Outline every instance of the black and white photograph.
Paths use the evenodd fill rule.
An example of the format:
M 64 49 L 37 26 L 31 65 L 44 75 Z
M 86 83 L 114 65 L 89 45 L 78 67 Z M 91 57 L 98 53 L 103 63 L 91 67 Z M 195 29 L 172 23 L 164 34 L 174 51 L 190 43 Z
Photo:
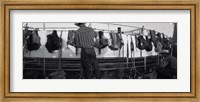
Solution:
M 178 22 L 22 22 L 23 41 L 23 45 L 21 45 L 23 50 L 23 79 L 177 79 L 177 30 Z

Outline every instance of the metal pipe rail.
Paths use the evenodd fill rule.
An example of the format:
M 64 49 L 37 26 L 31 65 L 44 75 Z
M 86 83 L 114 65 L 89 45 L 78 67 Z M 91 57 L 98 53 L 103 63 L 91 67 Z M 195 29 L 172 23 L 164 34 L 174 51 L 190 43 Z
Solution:
M 148 29 L 143 27 L 139 27 L 127 25 L 122 24 L 108 23 L 102 23 L 98 22 L 97 24 L 101 24 L 114 25 L 127 27 L 136 28 L 138 28 L 130 31 L 124 31 L 124 35 L 126 33 L 129 33 L 142 29 L 150 31 L 152 29 Z M 40 29 L 44 29 L 42 30 L 46 29 L 44 30 L 49 29 L 64 29 L 62 30 L 58 30 L 61 31 L 70 31 L 65 29 L 71 29 L 69 30 L 74 29 L 78 29 L 78 27 L 47 27 L 43 26 L 45 27 L 37 27 Z M 118 31 L 116 30 L 112 30 L 104 29 L 100 29 L 94 28 L 94 30 L 101 30 L 110 32 L 111 31 Z M 36 29 L 33 27 L 27 27 L 30 29 Z M 164 34 L 164 36 L 166 36 L 167 38 L 171 38 L 170 37 Z M 135 34 L 127 34 L 130 35 L 137 35 Z M 26 26 L 23 26 L 24 29 Z M 157 30 L 156 32 L 158 32 Z

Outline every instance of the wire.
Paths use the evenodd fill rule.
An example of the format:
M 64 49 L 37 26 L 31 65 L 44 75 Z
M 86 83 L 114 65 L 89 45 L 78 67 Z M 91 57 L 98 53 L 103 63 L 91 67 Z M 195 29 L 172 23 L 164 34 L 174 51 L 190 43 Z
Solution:
M 136 28 L 138 28 L 130 31 L 124 31 L 124 33 L 129 33 L 143 29 L 143 31 L 146 30 L 150 31 L 151 29 L 144 28 L 144 26 L 140 27 L 127 25 L 122 24 L 110 23 L 99 23 L 99 22 L 96 24 L 104 24 L 108 25 L 108 29 L 98 29 L 94 28 L 94 30 L 99 30 L 108 31 L 109 32 L 110 31 L 109 26 L 110 25 L 117 25 L 121 27 L 122 26 L 127 27 Z M 56 29 L 65 29 L 61 31 L 70 31 L 67 29 L 71 29 L 69 30 L 74 29 L 78 29 L 78 27 L 45 27 L 45 30 L 51 29 L 55 30 Z M 29 27 L 28 26 L 28 23 L 25 23 L 27 26 L 23 26 L 23 28 L 27 27 L 29 28 L 30 29 L 36 29 L 33 27 Z M 44 29 L 44 27 L 37 27 L 40 29 Z M 164 34 L 164 36 L 166 36 L 167 38 L 171 38 L 170 37 Z M 161 33 L 157 31 L 156 31 L 154 32 Z M 118 31 L 116 30 L 111 30 L 114 31 Z M 90 25 L 93 23 L 88 24 Z M 132 34 L 127 34 L 130 35 Z
M 133 26 L 121 24 L 111 23 L 99 23 L 102 24 L 106 24 L 115 25 L 128 27 L 135 28 L 141 28 L 139 27 Z

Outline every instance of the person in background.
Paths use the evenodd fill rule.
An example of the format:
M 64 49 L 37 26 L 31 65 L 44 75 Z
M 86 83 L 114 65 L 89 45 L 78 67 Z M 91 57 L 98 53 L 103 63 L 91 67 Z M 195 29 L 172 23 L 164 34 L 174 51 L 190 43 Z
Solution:
M 156 70 L 156 71 L 158 74 L 158 78 L 161 77 L 161 78 L 172 79 L 176 79 L 177 77 L 177 58 L 173 56 L 171 56 L 168 50 L 164 50 L 160 52 L 161 57 L 162 55 L 161 64 L 160 62 Z
M 173 48 L 172 53 L 172 57 L 173 55 L 176 59 L 177 57 L 177 43 L 173 43 L 172 46 L 172 50 Z
M 100 69 L 99 69 L 97 60 L 96 55 L 94 48 L 95 42 L 95 38 L 97 37 L 97 33 L 91 28 L 90 27 L 86 27 L 85 23 L 75 23 L 75 25 L 79 27 L 79 29 L 75 31 L 75 46 L 81 48 L 81 65 L 83 69 L 83 77 L 86 79 L 91 79 L 91 75 L 90 72 L 91 66 L 94 70 L 94 71 L 96 79 L 100 79 L 101 78 L 100 75 Z

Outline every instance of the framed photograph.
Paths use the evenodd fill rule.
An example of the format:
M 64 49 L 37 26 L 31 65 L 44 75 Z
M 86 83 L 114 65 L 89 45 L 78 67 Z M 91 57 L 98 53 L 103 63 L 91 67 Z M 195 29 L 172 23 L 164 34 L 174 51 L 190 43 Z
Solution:
M 101 101 L 108 99 L 110 101 L 150 101 L 148 99 L 161 101 L 165 100 L 174 101 L 198 101 L 199 93 L 199 80 L 198 57 L 199 11 L 199 2 L 194 0 L 185 2 L 169 1 L 128 1 L 95 1 L 87 0 L 83 2 L 77 0 L 73 1 L 49 1 L 48 3 L 44 1 L 6 1 L 1 1 L 1 57 L 1 97 L 2 101 L 20 101 L 18 100 L 28 101 L 32 99 L 46 101 Z

